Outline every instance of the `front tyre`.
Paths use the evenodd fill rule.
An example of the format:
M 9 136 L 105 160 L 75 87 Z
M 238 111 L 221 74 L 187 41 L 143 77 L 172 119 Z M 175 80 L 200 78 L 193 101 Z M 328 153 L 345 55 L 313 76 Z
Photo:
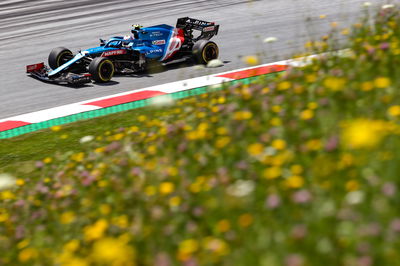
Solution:
M 68 49 L 64 47 L 56 47 L 58 48 L 54 48 L 50 53 L 48 58 L 48 62 L 51 69 L 56 69 L 73 58 L 73 53 Z
M 96 82 L 105 83 L 105 82 L 109 82 L 112 78 L 114 74 L 115 68 L 113 62 L 109 59 L 105 57 L 97 57 L 93 59 L 89 65 L 89 73 L 91 74 L 91 78 Z
M 206 64 L 210 61 L 214 59 L 217 59 L 219 55 L 219 49 L 216 43 L 213 42 L 205 39 L 201 39 L 194 44 L 192 51 L 194 57 L 197 63 L 202 64 Z

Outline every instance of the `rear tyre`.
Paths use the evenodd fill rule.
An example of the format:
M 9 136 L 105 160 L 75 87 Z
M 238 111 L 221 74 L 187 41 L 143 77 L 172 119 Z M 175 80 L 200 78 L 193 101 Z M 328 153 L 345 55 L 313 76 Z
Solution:
M 113 62 L 109 59 L 105 57 L 97 57 L 93 59 L 89 65 L 89 73 L 91 74 L 91 78 L 96 82 L 105 83 L 105 82 L 109 82 L 112 78 L 114 74 L 115 68 Z
M 214 59 L 217 59 L 219 55 L 219 49 L 216 43 L 213 42 L 205 39 L 203 39 L 196 42 L 193 47 L 192 50 L 193 55 L 197 63 L 202 64 L 206 64 L 210 61 Z
M 57 68 L 62 65 L 68 61 L 73 58 L 73 53 L 68 49 L 64 47 L 57 47 L 52 50 L 49 55 L 48 60 L 49 65 L 53 70 Z

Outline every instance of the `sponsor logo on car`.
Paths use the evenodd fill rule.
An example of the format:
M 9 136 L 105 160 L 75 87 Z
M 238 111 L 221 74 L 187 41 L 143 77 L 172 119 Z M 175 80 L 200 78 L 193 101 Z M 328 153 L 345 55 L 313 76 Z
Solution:
M 127 51 L 123 49 L 118 49 L 120 50 L 116 50 L 103 52 L 102 57 L 107 57 L 111 56 L 122 55 L 127 53 Z
M 150 50 L 146 52 L 146 54 L 161 53 L 162 51 L 162 49 L 153 49 L 155 50 Z
M 215 29 L 215 26 L 211 26 L 203 28 L 203 32 L 207 32 L 212 31 Z
M 209 22 L 197 20 L 193 19 L 189 19 L 185 22 L 187 23 L 196 24 L 194 25 L 206 26 L 214 24 Z
M 163 35 L 164 34 L 158 31 L 153 31 L 155 32 L 151 32 L 150 36 L 153 37 L 158 37 Z
M 151 43 L 154 45 L 163 45 L 167 42 L 164 40 L 155 40 Z

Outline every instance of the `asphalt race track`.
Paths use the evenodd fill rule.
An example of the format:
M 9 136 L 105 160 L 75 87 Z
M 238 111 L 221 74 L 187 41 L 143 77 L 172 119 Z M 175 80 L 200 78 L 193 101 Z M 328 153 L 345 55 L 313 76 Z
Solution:
M 0 119 L 17 115 L 122 92 L 189 78 L 245 67 L 240 57 L 246 55 L 261 54 L 264 63 L 287 59 L 294 53 L 301 50 L 306 40 L 319 37 L 329 31 L 331 22 L 338 22 L 341 28 L 355 21 L 361 14 L 363 0 L 260 0 L 256 1 L 234 0 L 71 0 L 0 0 Z M 29 77 L 25 74 L 25 65 L 46 61 L 50 50 L 55 47 L 64 46 L 75 52 L 81 49 L 98 46 L 98 39 L 128 34 L 132 24 L 141 24 L 147 26 L 165 23 L 175 26 L 176 18 L 187 16 L 205 20 L 215 21 L 221 25 L 219 35 L 212 39 L 220 45 L 220 59 L 225 62 L 224 67 L 201 69 L 199 67 L 182 65 L 168 67 L 165 71 L 149 75 L 135 76 L 117 76 L 112 83 L 105 85 L 92 84 L 79 88 L 75 88 L 44 83 Z M 280 40 L 272 44 L 264 44 L 262 39 L 273 36 Z M 373 6 L 388 2 L 383 0 L 372 0 Z M 326 19 L 321 19 L 319 15 L 326 15 Z

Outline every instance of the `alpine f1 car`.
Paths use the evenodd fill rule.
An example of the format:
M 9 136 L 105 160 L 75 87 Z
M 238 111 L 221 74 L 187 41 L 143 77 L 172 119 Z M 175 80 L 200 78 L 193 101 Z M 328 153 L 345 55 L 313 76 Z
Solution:
M 81 84 L 93 81 L 102 83 L 110 81 L 115 73 L 130 74 L 146 70 L 148 66 L 156 62 L 164 64 L 186 60 L 190 58 L 201 64 L 205 64 L 214 59 L 218 58 L 219 49 L 216 43 L 209 40 L 214 36 L 218 34 L 219 26 L 214 23 L 191 18 L 186 17 L 177 19 L 176 28 L 165 24 L 148 27 L 133 26 L 130 36 L 121 36 L 113 37 L 106 41 L 100 39 L 100 46 L 80 51 L 75 55 L 67 48 L 59 47 L 52 50 L 49 55 L 48 62 L 49 67 L 42 63 L 26 66 L 26 72 L 39 80 L 62 84 Z

